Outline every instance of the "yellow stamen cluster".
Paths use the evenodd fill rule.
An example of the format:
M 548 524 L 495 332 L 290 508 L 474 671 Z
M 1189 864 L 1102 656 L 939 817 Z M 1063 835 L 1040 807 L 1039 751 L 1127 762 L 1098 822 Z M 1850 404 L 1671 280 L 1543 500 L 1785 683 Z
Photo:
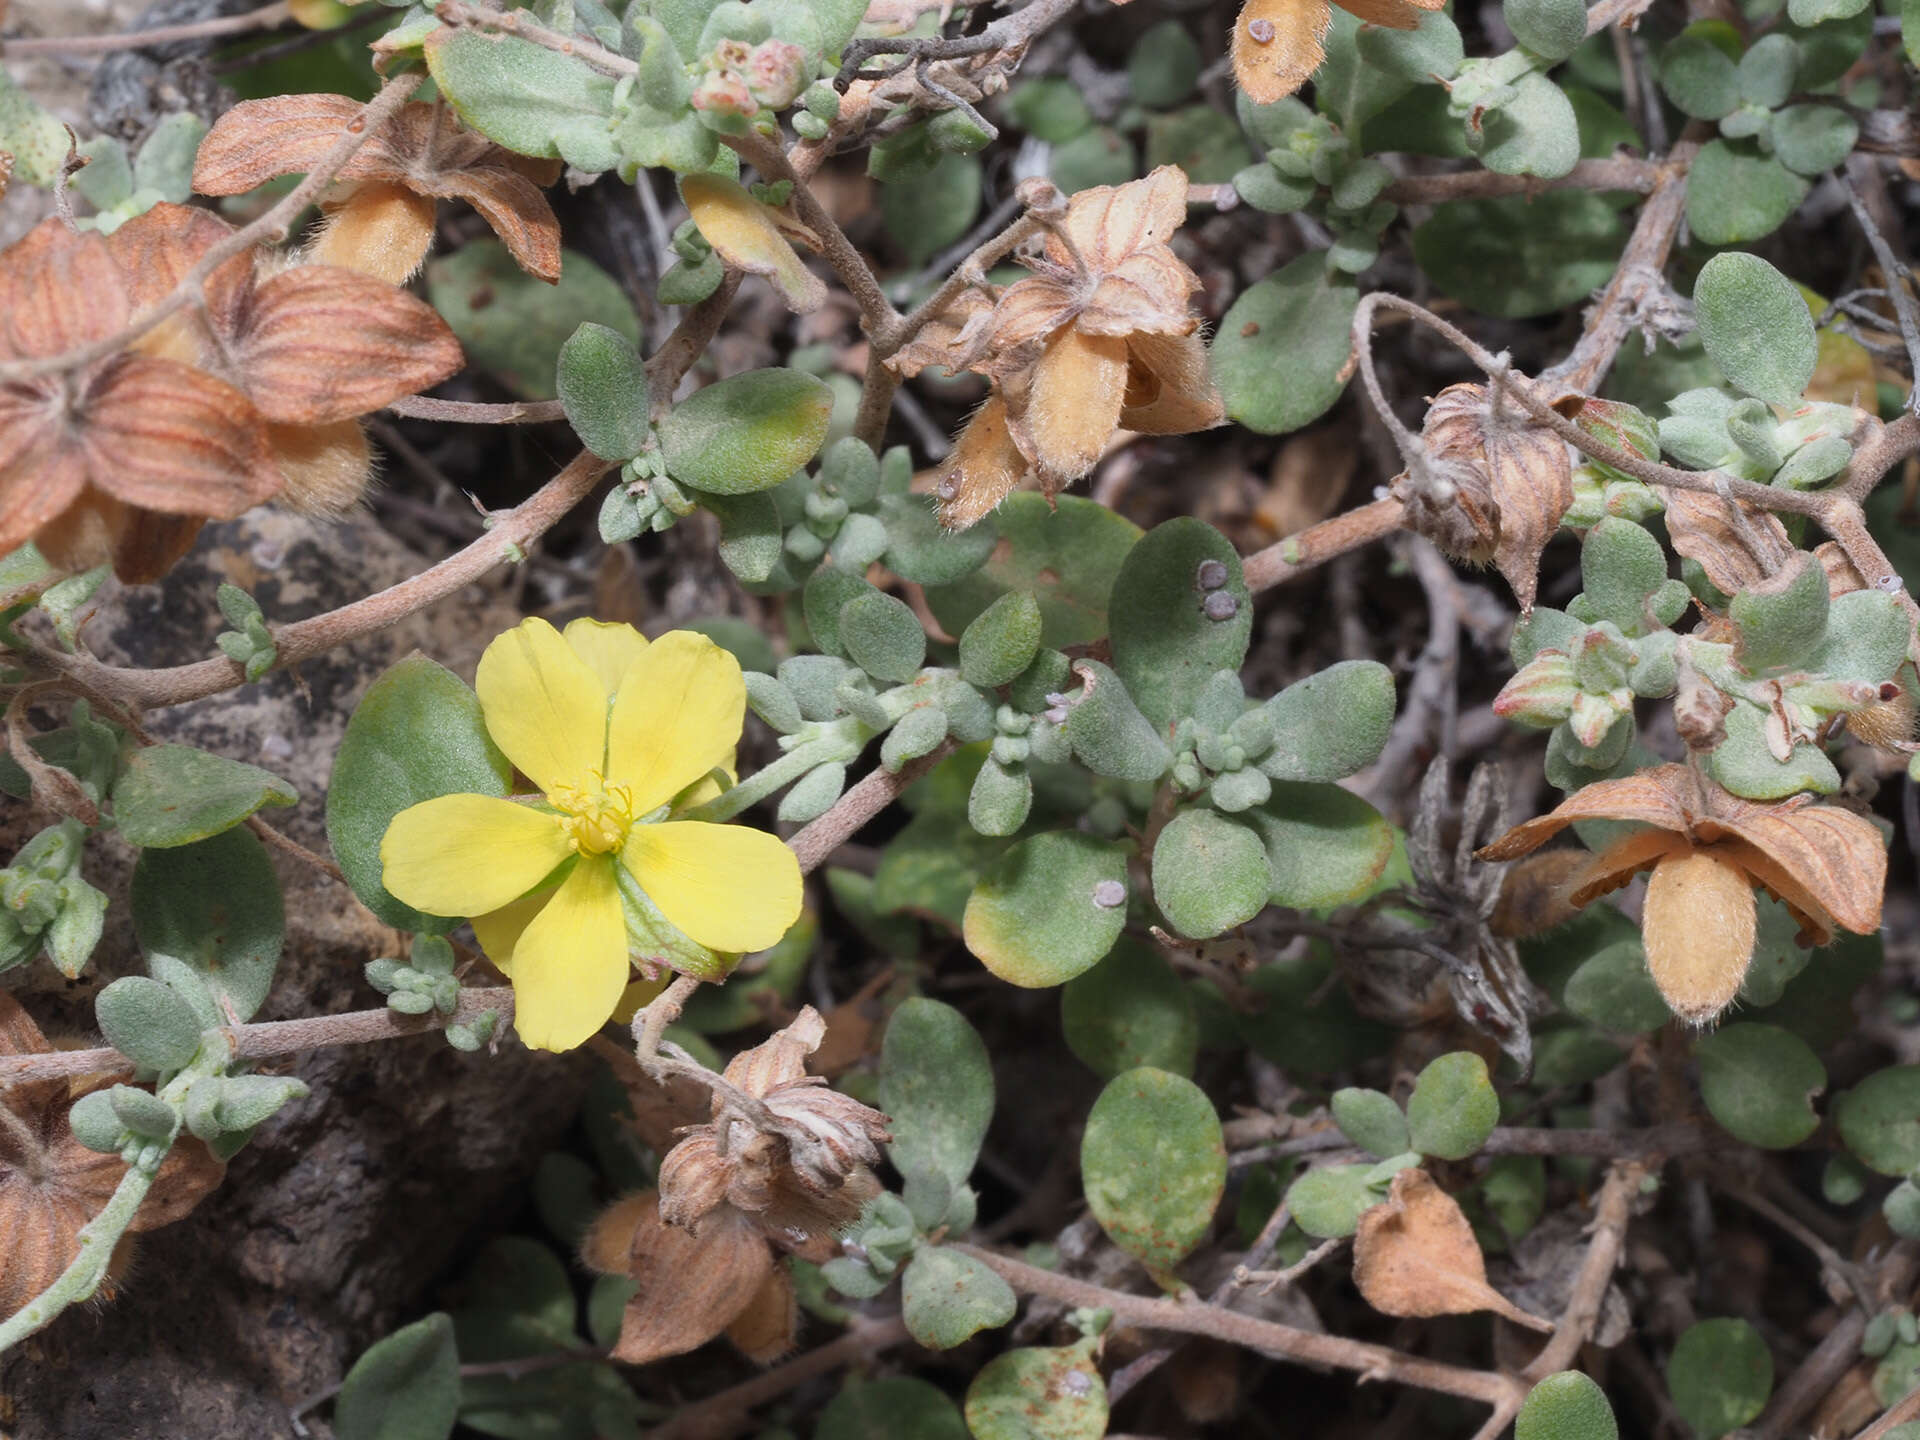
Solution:
M 564 827 L 576 852 L 584 854 L 604 854 L 618 851 L 623 847 L 633 822 L 633 803 L 630 789 L 625 786 L 606 787 L 597 774 L 593 790 L 570 786 L 559 787 L 547 795 L 548 802 L 562 813 Z

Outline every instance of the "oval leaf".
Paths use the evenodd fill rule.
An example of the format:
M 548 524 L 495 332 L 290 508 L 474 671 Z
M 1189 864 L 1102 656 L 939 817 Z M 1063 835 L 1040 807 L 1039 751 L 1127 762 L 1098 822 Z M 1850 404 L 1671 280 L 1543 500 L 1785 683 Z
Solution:
M 832 388 L 814 376 L 793 369 L 775 368 L 747 372 L 707 386 L 676 406 L 657 428 L 668 473 L 676 480 L 695 489 L 725 496 L 764 491 L 780 483 L 814 456 L 825 439 L 834 404 Z
M 1126 913 L 1126 856 L 1121 848 L 1080 832 L 1066 831 L 1036 835 L 1011 847 L 994 863 L 967 899 L 962 933 L 969 950 L 1001 979 L 1030 989 L 1062 984 L 1092 967 L 1111 949 L 1124 926 Z
M 1765 1148 L 1784 1149 L 1802 1142 L 1818 1128 L 1819 1120 L 1810 1100 L 1826 1087 L 1826 1071 L 1811 1047 L 1797 1035 L 1775 1026 L 1755 1023 L 1735 1023 L 1703 1037 L 1695 1046 L 1702 1096 L 1713 1118 L 1739 1141 Z
M 437 1312 L 384 1338 L 365 1352 L 347 1374 L 334 1407 L 333 1428 L 338 1440 L 441 1440 L 451 1434 L 457 1415 L 460 1396 L 459 1362 L 450 1317 Z
M 278 878 L 261 842 L 249 831 L 237 828 L 191 846 L 142 852 L 131 882 L 131 907 L 136 936 L 151 965 L 156 957 L 168 957 L 189 967 L 205 984 L 221 1010 L 223 1023 L 244 1023 L 258 1011 L 270 991 L 283 946 L 285 915 Z
M 185 745 L 161 744 L 139 749 L 129 760 L 111 790 L 115 817 L 122 836 L 130 843 L 147 849 L 188 845 L 230 829 L 265 806 L 293 806 L 299 798 L 289 783 L 268 771 Z
M 904 1002 L 890 1017 L 882 1047 L 879 1102 L 891 1120 L 890 1157 L 901 1174 L 932 1173 L 943 1175 L 955 1188 L 963 1184 L 971 1173 L 994 1110 L 994 1083 L 987 1051 L 977 1032 L 960 1012 L 938 1001 L 917 996 Z
M 1796 405 L 1811 380 L 1819 357 L 1811 311 L 1795 286 L 1764 259 L 1741 251 L 1714 255 L 1701 269 L 1694 288 L 1695 314 L 1705 351 L 1737 388 L 1773 405 Z
M 1144 1067 L 1122 1074 L 1109 1083 L 1090 1112 L 1081 1147 L 1082 1179 L 1090 1207 L 1108 1237 L 1158 1275 L 1166 1275 L 1204 1238 L 1225 1186 L 1226 1155 L 1220 1122 L 1209 1098 L 1193 1082 L 1164 1071 Z

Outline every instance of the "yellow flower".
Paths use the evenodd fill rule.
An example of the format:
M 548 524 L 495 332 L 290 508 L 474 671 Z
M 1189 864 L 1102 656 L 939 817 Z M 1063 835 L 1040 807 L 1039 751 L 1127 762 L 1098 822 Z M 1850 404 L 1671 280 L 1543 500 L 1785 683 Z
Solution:
M 475 678 L 486 727 L 501 751 L 543 794 L 508 799 L 461 793 L 423 802 L 396 814 L 381 844 L 385 885 L 397 898 L 429 914 L 471 917 L 484 948 L 515 985 L 516 1028 L 530 1047 L 563 1051 L 583 1043 L 613 1015 L 632 976 L 622 886 L 638 888 L 666 920 L 699 945 L 730 954 L 765 948 L 779 939 L 800 915 L 803 885 L 795 856 L 777 837 L 752 829 L 671 818 L 712 793 L 711 772 L 730 769 L 744 720 L 745 686 L 735 657 L 700 634 L 676 630 L 649 644 L 631 627 L 578 619 L 561 634 L 543 620 L 529 619 L 489 644 Z

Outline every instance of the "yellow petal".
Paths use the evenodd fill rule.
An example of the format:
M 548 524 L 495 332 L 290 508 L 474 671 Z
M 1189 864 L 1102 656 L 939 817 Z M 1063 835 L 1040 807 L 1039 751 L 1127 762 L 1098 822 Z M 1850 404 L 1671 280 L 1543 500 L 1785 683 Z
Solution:
M 580 618 L 569 623 L 562 633 L 567 645 L 599 676 L 609 701 L 614 696 L 627 669 L 647 648 L 647 640 L 631 625 Z
M 589 774 L 602 768 L 605 754 L 607 703 L 599 677 L 548 622 L 532 617 L 493 640 L 480 659 L 475 685 L 489 733 L 513 764 L 545 791 L 586 784 Z
M 392 819 L 380 845 L 384 886 L 405 904 L 441 917 L 483 915 L 518 899 L 553 871 L 573 851 L 558 817 L 511 801 L 471 793 L 434 798 L 403 810 Z
M 552 888 L 543 888 L 488 913 L 471 917 L 471 926 L 488 959 L 504 974 L 510 975 L 513 950 L 527 926 L 552 897 Z
M 1241 88 L 1256 104 L 1270 104 L 1296 92 L 1313 74 L 1325 58 L 1324 40 L 1332 22 L 1328 0 L 1249 0 L 1235 22 L 1231 47 L 1235 76 Z
M 704 805 L 720 796 L 738 780 L 737 748 L 720 766 L 726 777 L 724 783 L 711 774 L 677 797 L 673 812 L 683 814 Z
M 740 666 L 733 655 L 696 631 L 672 631 L 658 638 L 628 670 L 614 701 L 608 747 L 607 783 L 631 787 L 634 814 L 645 815 L 732 758 L 744 725 L 745 689 Z
M 522 933 L 512 955 L 516 1029 L 528 1047 L 563 1052 L 584 1043 L 612 1016 L 630 977 L 625 922 L 611 863 L 600 857 L 584 857 Z
M 738 953 L 763 949 L 777 942 L 800 916 L 803 885 L 796 857 L 776 836 L 746 827 L 694 822 L 670 822 L 634 827 L 621 859 L 664 916 L 696 943 L 717 951 Z

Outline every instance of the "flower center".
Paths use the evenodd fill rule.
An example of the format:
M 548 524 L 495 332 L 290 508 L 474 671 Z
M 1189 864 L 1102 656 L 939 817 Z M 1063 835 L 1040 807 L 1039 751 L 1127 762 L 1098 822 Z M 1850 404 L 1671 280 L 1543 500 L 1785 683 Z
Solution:
M 631 791 L 625 786 L 606 786 L 601 776 L 593 774 L 591 788 L 562 786 L 549 793 L 547 799 L 562 815 L 563 823 L 574 849 L 581 854 L 601 854 L 616 851 L 623 846 L 633 821 Z

